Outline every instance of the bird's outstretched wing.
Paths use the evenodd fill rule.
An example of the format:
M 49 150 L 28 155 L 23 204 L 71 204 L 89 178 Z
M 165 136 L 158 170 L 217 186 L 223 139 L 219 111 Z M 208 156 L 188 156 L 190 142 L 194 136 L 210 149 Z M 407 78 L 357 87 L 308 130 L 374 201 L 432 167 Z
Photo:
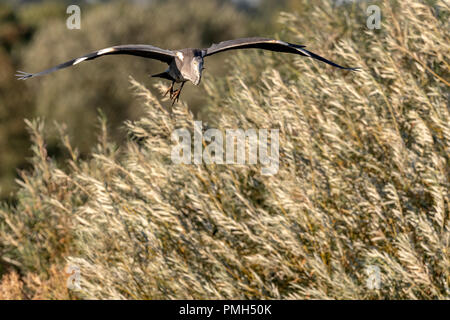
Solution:
M 358 70 L 358 68 L 350 68 L 341 66 L 305 49 L 305 46 L 290 43 L 279 40 L 257 37 L 252 38 L 246 38 L 224 41 L 217 44 L 213 44 L 210 48 L 204 49 L 205 53 L 204 56 L 209 56 L 221 52 L 237 49 L 241 49 L 256 48 L 279 52 L 291 53 L 309 57 L 322 61 L 335 67 L 347 70 Z
M 34 77 L 40 76 L 65 68 L 72 66 L 84 61 L 92 60 L 105 55 L 120 54 L 124 54 L 144 57 L 159 60 L 166 63 L 170 64 L 173 59 L 175 55 L 172 51 L 163 49 L 149 45 L 120 45 L 106 48 L 95 52 L 90 53 L 78 58 L 65 62 L 54 67 L 43 71 L 38 73 L 27 73 L 22 71 L 18 71 L 16 75 L 20 80 L 25 80 L 29 78 Z

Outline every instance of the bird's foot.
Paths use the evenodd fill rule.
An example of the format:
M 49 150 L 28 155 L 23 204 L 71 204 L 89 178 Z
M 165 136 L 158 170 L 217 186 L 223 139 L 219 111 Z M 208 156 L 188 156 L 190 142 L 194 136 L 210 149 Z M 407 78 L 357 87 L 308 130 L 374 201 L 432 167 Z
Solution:
M 172 103 L 172 107 L 177 101 L 178 103 L 179 99 L 181 93 L 181 89 L 178 89 L 174 91 L 172 97 L 171 95 Z
M 168 90 L 165 92 L 164 97 L 170 92 L 170 99 L 172 99 L 174 91 L 173 89 L 174 87 L 174 82 L 172 82 L 172 83 Z
M 174 102 L 178 102 L 179 100 L 180 95 L 182 90 L 185 83 L 186 82 L 183 82 L 180 87 L 180 88 L 174 91 L 172 97 L 171 95 L 172 102 L 172 106 L 176 103 Z

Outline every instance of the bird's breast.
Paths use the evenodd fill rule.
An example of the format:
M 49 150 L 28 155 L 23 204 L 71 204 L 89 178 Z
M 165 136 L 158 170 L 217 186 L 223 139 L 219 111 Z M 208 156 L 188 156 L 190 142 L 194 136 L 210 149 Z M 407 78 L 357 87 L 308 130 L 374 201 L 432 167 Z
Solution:
M 187 80 L 187 79 L 184 78 L 175 61 L 170 64 L 168 72 L 171 77 L 177 82 L 183 82 Z

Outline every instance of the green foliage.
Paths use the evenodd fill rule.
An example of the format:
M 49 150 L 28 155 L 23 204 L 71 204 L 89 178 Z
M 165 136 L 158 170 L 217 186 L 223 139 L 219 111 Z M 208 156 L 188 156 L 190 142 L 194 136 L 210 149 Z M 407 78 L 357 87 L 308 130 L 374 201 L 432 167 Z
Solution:
M 31 102 L 29 96 L 23 94 L 25 87 L 23 83 L 17 83 L 14 76 L 16 70 L 15 65 L 17 61 L 15 53 L 25 40 L 30 34 L 31 30 L 29 26 L 21 22 L 16 12 L 6 5 L 0 3 L 0 151 L 0 199 L 12 192 L 12 182 L 15 177 L 15 168 L 23 168 L 27 165 L 26 158 L 29 138 L 26 132 L 23 119 L 31 114 L 28 106 Z
M 73 294 L 78 298 L 153 299 L 211 298 L 276 299 L 448 299 L 449 264 L 449 192 L 450 116 L 448 106 L 449 21 L 433 15 L 433 9 L 419 1 L 399 2 L 395 8 L 389 1 L 382 4 L 383 22 L 381 30 L 370 31 L 361 26 L 365 12 L 362 4 L 360 13 L 348 7 L 333 8 L 325 0 L 305 14 L 284 13 L 281 17 L 288 39 L 311 39 L 311 50 L 352 66 L 362 66 L 362 72 L 353 73 L 337 70 L 306 58 L 255 52 L 240 53 L 227 63 L 233 72 L 225 79 L 207 79 L 205 87 L 212 126 L 224 130 L 228 128 L 278 128 L 280 132 L 280 168 L 275 176 L 261 176 L 259 165 L 174 165 L 170 159 L 172 130 L 181 127 L 193 128 L 194 116 L 184 101 L 168 113 L 161 99 L 132 78 L 131 83 L 146 111 L 141 120 L 125 122 L 130 138 L 121 149 L 111 142 L 105 121 L 101 118 L 98 142 L 89 159 L 81 159 L 70 143 L 63 127 L 60 131 L 68 156 L 68 169 L 63 170 L 46 154 L 41 121 L 29 123 L 33 138 L 33 171 L 22 175 L 17 207 L 0 208 L 0 256 L 3 262 L 25 274 L 31 272 L 46 281 L 51 275 L 52 266 L 63 268 L 66 262 L 80 267 L 82 290 Z M 376 265 L 381 271 L 381 289 L 368 289 L 366 269 Z M 346 24 L 327 32 L 337 15 L 347 15 Z M 11 276 L 4 281 L 3 287 L 13 286 L 18 280 Z M 33 289 L 26 285 L 20 290 L 33 297 Z M 448 14 L 446 3 L 437 1 L 443 11 Z M 167 88 L 160 82 L 157 87 L 162 93 Z
M 28 3 L 23 4 L 18 8 L 17 13 L 21 21 L 25 22 L 34 28 L 39 29 L 52 20 L 64 21 L 67 16 L 66 13 L 67 4 L 62 1 L 42 1 L 44 2 Z

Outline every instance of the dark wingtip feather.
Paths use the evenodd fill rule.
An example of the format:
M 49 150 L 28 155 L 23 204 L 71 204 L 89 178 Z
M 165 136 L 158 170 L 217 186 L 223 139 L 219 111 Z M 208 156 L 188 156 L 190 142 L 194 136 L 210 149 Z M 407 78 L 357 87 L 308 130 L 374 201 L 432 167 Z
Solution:
M 297 48 L 297 50 L 301 52 L 305 55 L 311 58 L 321 61 L 338 68 L 345 70 L 355 71 L 359 71 L 362 69 L 359 67 L 352 67 L 354 68 L 349 67 L 345 67 L 338 64 L 329 60 L 310 51 L 303 48 Z
M 33 77 L 33 74 L 21 71 L 16 71 L 18 72 L 14 75 L 16 76 L 18 80 L 25 80 L 29 78 Z

